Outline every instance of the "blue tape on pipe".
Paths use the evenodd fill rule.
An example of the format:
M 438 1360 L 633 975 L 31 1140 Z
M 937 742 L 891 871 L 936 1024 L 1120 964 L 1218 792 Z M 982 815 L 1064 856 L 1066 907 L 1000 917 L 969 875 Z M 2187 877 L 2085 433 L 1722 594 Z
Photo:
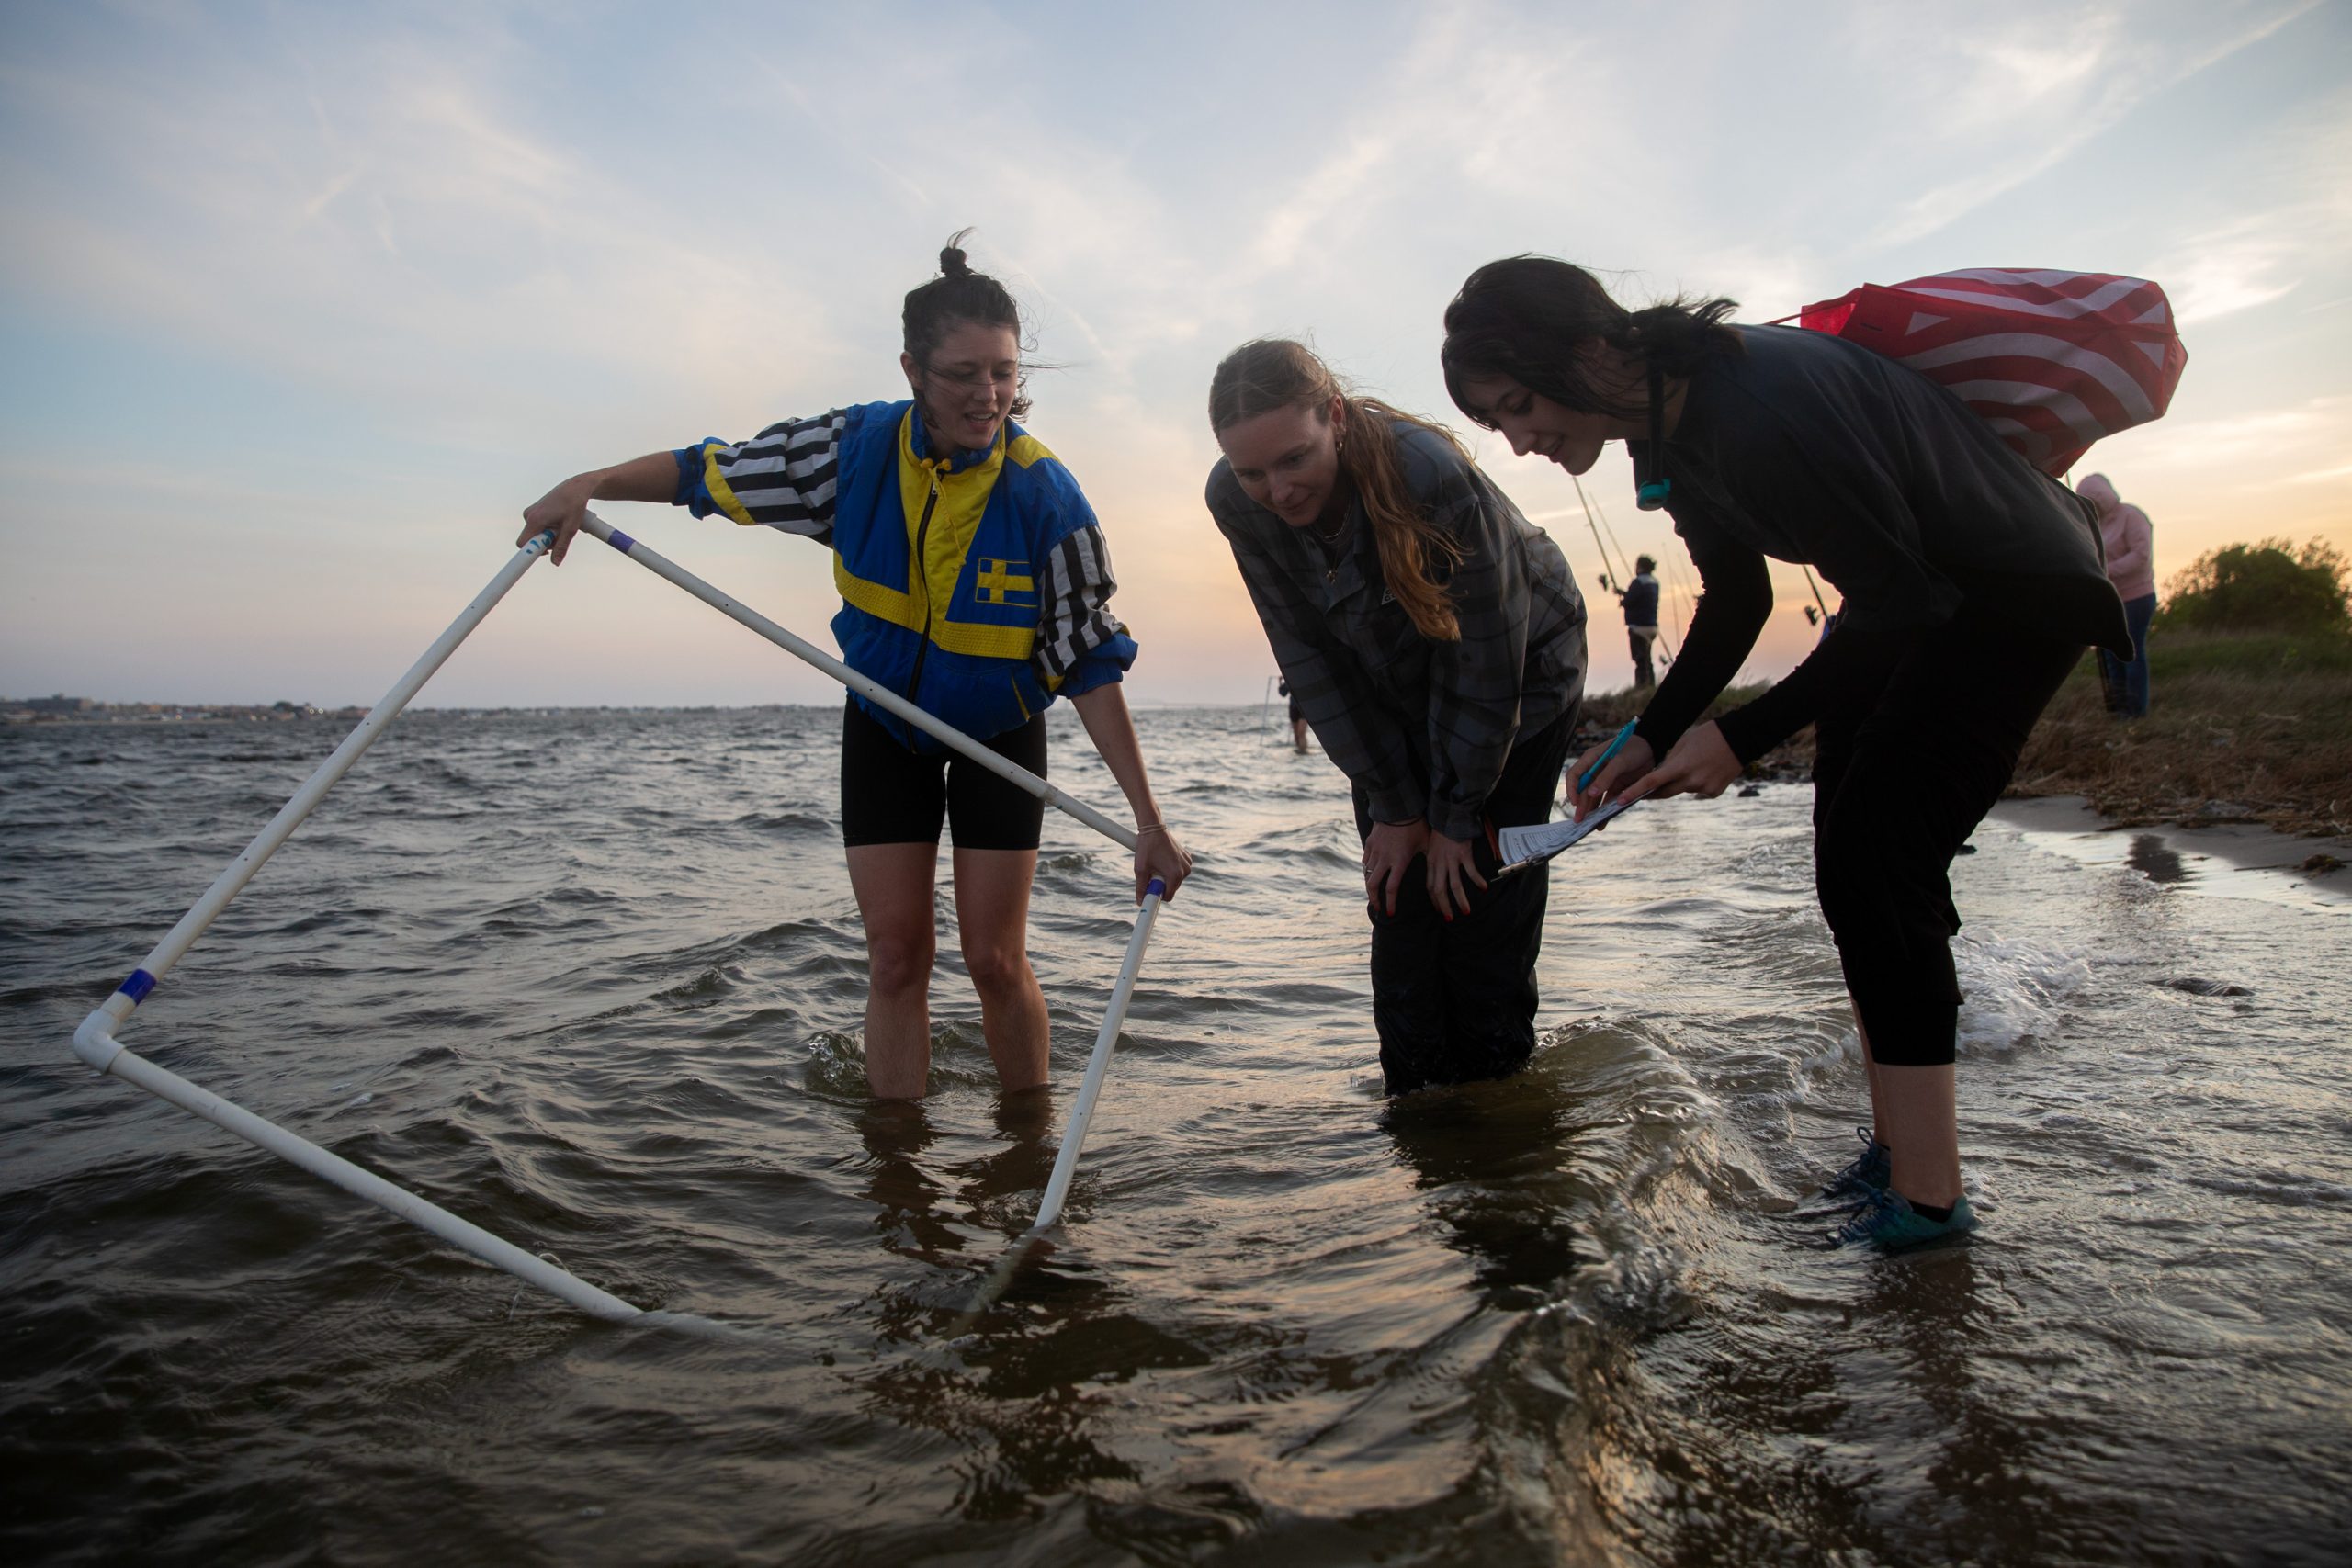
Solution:
M 626 555 L 632 549 L 636 542 L 628 536 L 617 529 L 612 529 L 607 542 L 617 550 Z
M 158 983 L 156 978 L 142 968 L 135 970 L 119 987 L 119 992 L 129 997 L 134 1004 L 143 1001 Z
M 1166 888 L 1163 879 L 1155 876 L 1148 883 L 1146 892 L 1148 896 L 1157 895 L 1165 897 Z

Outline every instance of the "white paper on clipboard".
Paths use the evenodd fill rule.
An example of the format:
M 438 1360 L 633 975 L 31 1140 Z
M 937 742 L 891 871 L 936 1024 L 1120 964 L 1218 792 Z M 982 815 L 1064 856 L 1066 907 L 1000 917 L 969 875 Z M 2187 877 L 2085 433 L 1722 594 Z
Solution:
M 1639 800 L 1612 800 L 1580 821 L 1565 820 L 1535 825 L 1504 827 L 1497 835 L 1502 872 L 1511 872 L 1544 863 L 1602 828 L 1636 804 Z

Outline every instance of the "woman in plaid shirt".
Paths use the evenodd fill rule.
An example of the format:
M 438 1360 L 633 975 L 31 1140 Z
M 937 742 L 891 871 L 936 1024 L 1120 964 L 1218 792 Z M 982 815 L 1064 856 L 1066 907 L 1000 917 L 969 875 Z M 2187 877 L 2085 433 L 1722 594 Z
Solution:
M 1207 506 L 1228 541 L 1286 682 L 1325 750 L 1351 783 L 1371 923 L 1374 1021 L 1389 1092 L 1508 1075 L 1524 1063 L 1534 1045 L 1535 976 L 1548 884 L 1540 870 L 1492 881 L 1496 829 L 1546 821 L 1573 733 L 1586 671 L 1584 605 L 1557 545 L 1526 520 L 1443 429 L 1345 390 L 1317 355 L 1295 342 L 1264 339 L 1238 348 L 1216 369 L 1210 393 L 1211 425 L 1225 454 L 1208 479 Z

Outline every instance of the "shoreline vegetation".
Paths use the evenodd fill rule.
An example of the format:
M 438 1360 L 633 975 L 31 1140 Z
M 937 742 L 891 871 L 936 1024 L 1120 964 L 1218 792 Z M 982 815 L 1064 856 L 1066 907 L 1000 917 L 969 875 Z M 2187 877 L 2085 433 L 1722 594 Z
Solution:
M 2082 796 L 2113 826 L 2257 824 L 2286 834 L 2312 837 L 2352 837 L 2352 636 L 2334 630 L 2305 633 L 2233 633 L 2158 629 L 2149 644 L 2153 701 L 2148 717 L 2124 722 L 2105 712 L 2095 655 L 2087 654 L 2051 704 L 2030 739 L 2005 798 Z M 1810 728 L 1749 767 L 1749 778 L 1798 782 L 1810 778 L 1814 745 Z M 1583 719 L 1594 736 L 1604 736 L 1635 715 L 1647 694 L 1631 690 L 1589 695 Z M 1759 694 L 1761 684 L 1731 688 L 1710 711 L 1711 716 Z

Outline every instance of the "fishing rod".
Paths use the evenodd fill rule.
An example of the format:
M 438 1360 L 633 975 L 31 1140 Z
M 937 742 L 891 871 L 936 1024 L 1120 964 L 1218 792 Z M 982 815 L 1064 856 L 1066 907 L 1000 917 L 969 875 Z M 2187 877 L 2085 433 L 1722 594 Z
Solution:
M 1596 502 L 1591 504 L 1591 511 L 1599 518 L 1600 526 L 1609 537 L 1611 547 L 1615 548 L 1625 581 L 1629 581 L 1634 574 L 1630 569 L 1634 558 L 1623 547 L 1614 532 L 1613 525 L 1608 520 L 1604 510 Z
M 1821 592 L 1807 564 L 1800 563 L 1805 580 L 1817 607 L 1809 606 L 1805 608 L 1805 616 L 1809 626 L 1819 626 L 1830 615 Z
M 1601 547 L 1604 586 L 1622 598 L 1626 588 L 1610 581 L 1609 571 L 1610 564 L 1606 547 L 1600 547 L 1601 526 L 1605 525 L 1605 516 L 1584 491 L 1578 477 L 1572 474 L 1571 479 L 1594 535 L 1597 547 Z M 1670 667 L 1675 656 L 1674 645 L 1660 624 L 1658 639 L 1664 649 L 1662 662 Z M 1612 526 L 1609 531 L 1610 541 L 1616 542 Z M 1618 547 L 1621 561 L 1625 559 L 1621 543 Z M 1630 583 L 1631 573 L 1627 573 L 1623 581 Z M 1601 519 L 1600 524 L 1594 524 L 1597 517 Z
M 1583 489 L 1579 476 L 1570 474 L 1571 479 L 1589 527 L 1592 534 L 1603 568 L 1602 585 L 1612 592 L 1622 595 L 1624 591 L 1614 574 L 1607 546 L 1603 542 L 1595 510 Z

